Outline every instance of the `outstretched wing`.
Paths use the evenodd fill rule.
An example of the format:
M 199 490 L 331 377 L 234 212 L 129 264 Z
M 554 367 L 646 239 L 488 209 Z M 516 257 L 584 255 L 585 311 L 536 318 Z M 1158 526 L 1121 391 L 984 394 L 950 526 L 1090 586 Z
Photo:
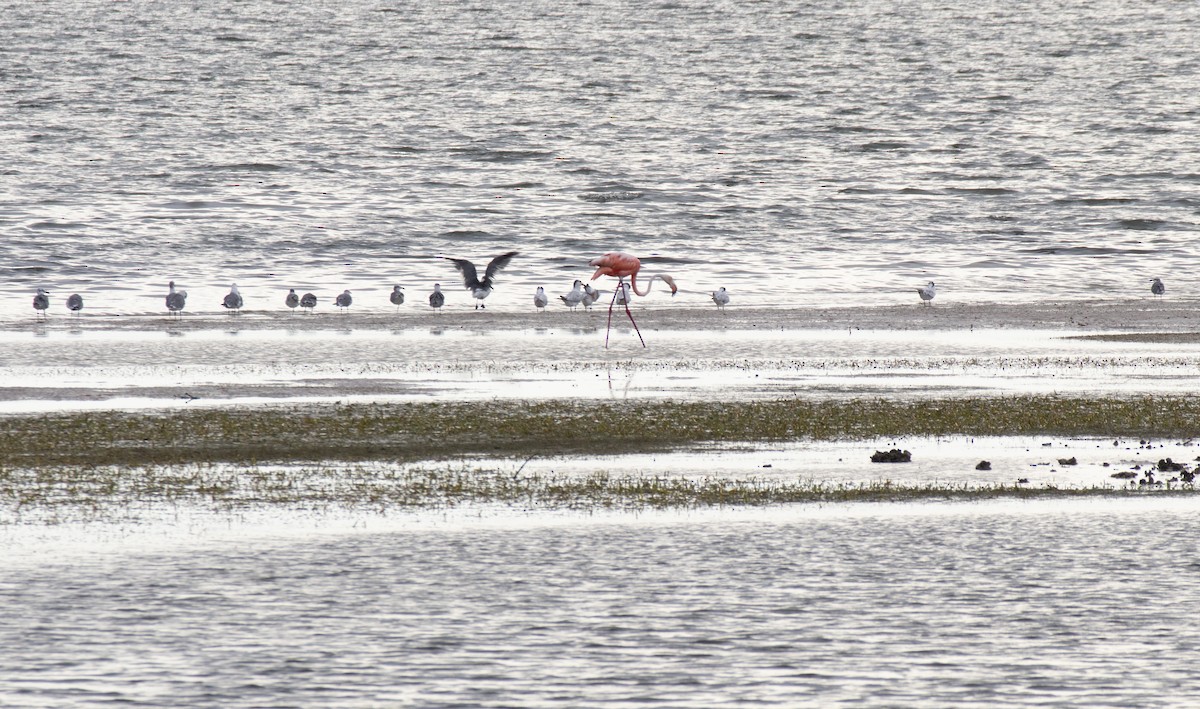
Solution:
M 490 284 L 496 273 L 507 265 L 514 257 L 518 255 L 518 251 L 512 251 L 496 257 L 491 260 L 486 268 L 484 281 Z
M 476 267 L 469 260 L 445 257 L 453 263 L 463 275 L 464 283 L 467 289 L 473 290 L 481 285 L 477 275 Z M 491 270 L 489 265 L 488 273 L 490 276 Z

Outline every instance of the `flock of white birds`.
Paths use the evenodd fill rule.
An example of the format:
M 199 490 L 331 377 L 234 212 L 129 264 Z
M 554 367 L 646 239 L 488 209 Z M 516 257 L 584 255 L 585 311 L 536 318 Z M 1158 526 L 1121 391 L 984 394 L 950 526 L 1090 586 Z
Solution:
M 511 250 L 490 260 L 481 279 L 474 264 L 466 259 L 448 258 L 461 273 L 465 287 L 475 300 L 475 309 L 485 308 L 484 301 L 493 291 L 495 276 L 519 253 Z M 558 297 L 571 311 L 581 306 L 586 310 L 599 300 L 602 291 L 576 278 L 571 291 Z M 169 281 L 165 304 L 170 317 L 181 317 L 187 303 L 187 290 L 177 290 L 174 281 Z M 293 287 L 284 298 L 284 305 L 293 311 L 298 307 L 311 313 L 318 304 L 317 296 L 310 292 L 300 296 Z M 235 313 L 243 308 L 244 300 L 237 285 L 233 284 L 221 303 L 224 308 Z M 38 320 L 44 320 L 50 305 L 49 292 L 39 288 L 32 302 Z M 627 305 L 631 300 L 630 284 L 621 277 L 610 305 Z M 445 305 L 446 299 L 439 283 L 435 283 L 427 299 L 430 306 L 437 311 Z M 536 311 L 544 311 L 551 301 L 540 285 L 532 298 Z M 731 300 L 725 287 L 711 293 L 711 299 L 721 311 Z M 398 308 L 405 303 L 404 288 L 396 284 L 389 295 L 389 301 Z M 333 304 L 344 310 L 352 306 L 353 298 L 348 288 L 336 297 Z M 77 315 L 84 307 L 82 295 L 74 294 L 67 299 L 67 308 Z
M 475 309 L 485 308 L 484 302 L 493 290 L 495 277 L 519 252 L 511 251 L 491 258 L 481 279 L 474 264 L 466 259 L 444 257 L 462 273 L 464 286 L 475 300 Z M 624 280 L 627 275 L 635 276 L 640 262 L 627 254 L 611 253 L 591 262 L 592 266 L 601 265 L 593 279 L 602 274 L 618 276 L 618 282 L 610 304 L 627 306 L 631 300 L 631 283 Z M 571 311 L 581 307 L 588 311 L 604 292 L 577 278 L 570 291 L 557 297 Z M 180 317 L 186 306 L 187 291 L 175 289 L 175 282 L 170 281 L 165 303 L 169 316 Z M 293 310 L 297 307 L 312 313 L 318 303 L 318 297 L 310 292 L 301 296 L 291 288 L 284 299 L 285 306 Z M 39 288 L 33 299 L 33 306 L 39 320 L 44 319 L 50 306 L 49 291 Z M 233 312 L 241 311 L 245 301 L 234 283 L 222 302 L 223 307 Z M 915 289 L 922 305 L 931 306 L 937 292 L 935 283 L 930 281 Z M 447 299 L 439 284 L 435 284 L 428 296 L 428 305 L 437 311 L 445 305 Z M 724 286 L 711 293 L 711 299 L 719 310 L 724 310 L 732 298 Z M 543 313 L 552 300 L 540 285 L 533 296 L 534 309 Z M 350 290 L 345 290 L 334 299 L 333 304 L 344 310 L 352 306 L 353 298 Z M 404 288 L 395 284 L 388 298 L 398 309 L 405 301 Z M 73 294 L 65 301 L 69 311 L 79 313 L 84 305 L 81 295 Z M 1161 278 L 1152 278 L 1150 290 L 1154 297 L 1164 296 L 1166 290 Z M 632 265 L 631 271 L 616 271 L 630 261 Z M 675 285 L 669 277 L 664 277 L 675 293 Z
M 473 265 L 464 261 L 467 267 L 459 266 L 464 272 L 465 285 L 477 301 L 476 308 L 483 308 L 482 302 L 492 291 L 492 277 L 507 261 L 494 268 L 494 259 L 484 279 L 477 279 Z M 576 278 L 570 291 L 558 297 L 565 306 L 575 311 L 581 305 L 586 311 L 598 300 L 603 292 Z M 180 316 L 186 305 L 187 291 L 175 289 L 175 283 L 171 280 L 164 303 L 170 316 Z M 284 305 L 290 309 L 300 308 L 310 312 L 318 305 L 318 297 L 310 292 L 300 296 L 291 288 L 284 299 Z M 39 287 L 33 299 L 33 307 L 38 318 L 43 320 L 50 305 L 49 292 Z M 244 302 L 237 285 L 233 284 L 222 302 L 222 307 L 235 312 L 240 311 Z M 915 289 L 923 305 L 931 305 L 937 293 L 935 283 L 931 281 Z M 618 284 L 612 303 L 616 305 L 624 305 L 630 302 L 629 284 L 622 280 Z M 730 294 L 724 286 L 711 293 L 711 299 L 720 311 L 731 302 Z M 533 297 L 534 310 L 544 311 L 551 301 L 543 287 L 539 285 Z M 436 310 L 444 306 L 445 296 L 439 284 L 435 284 L 428 298 L 429 305 Z M 66 308 L 76 314 L 84 308 L 82 295 L 75 293 L 66 299 Z M 403 286 L 395 285 L 389 296 L 390 302 L 398 308 L 406 302 Z M 353 300 L 350 290 L 345 290 L 334 299 L 334 306 L 347 310 L 352 304 Z M 1166 290 L 1161 278 L 1152 278 L 1150 290 L 1153 296 L 1163 296 Z

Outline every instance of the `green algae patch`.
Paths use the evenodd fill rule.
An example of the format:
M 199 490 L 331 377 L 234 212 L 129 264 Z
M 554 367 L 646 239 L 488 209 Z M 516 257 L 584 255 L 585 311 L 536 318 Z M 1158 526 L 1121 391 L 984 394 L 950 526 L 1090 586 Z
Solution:
M 162 412 L 86 412 L 0 418 L 0 468 L 121 465 L 128 466 L 227 463 L 246 465 L 311 461 L 410 461 L 458 458 L 466 456 L 600 455 L 671 449 L 704 442 L 866 439 L 884 437 L 955 435 L 1001 436 L 1034 435 L 1192 438 L 1200 425 L 1200 397 L 1077 398 L 1045 396 L 895 400 L 876 399 L 701 402 L 630 401 L 597 403 L 581 401 L 381 404 L 199 408 Z
M 748 507 L 794 504 L 932 502 L 964 502 L 1006 499 L 1129 498 L 1196 495 L 1192 485 L 1171 485 L 1147 490 L 1107 485 L 1070 487 L 1052 485 L 955 483 L 895 483 L 885 480 L 833 483 L 794 478 L 690 478 L 617 474 L 601 471 L 583 476 L 552 474 L 521 474 L 519 469 L 483 469 L 454 463 L 437 466 L 327 463 L 322 465 L 248 466 L 209 465 L 31 469 L 0 471 L 0 525 L 135 520 L 183 509 L 222 514 L 258 509 L 286 509 L 310 512 L 386 512 L 400 510 L 445 510 L 461 507 L 496 506 L 521 510 L 622 510 Z

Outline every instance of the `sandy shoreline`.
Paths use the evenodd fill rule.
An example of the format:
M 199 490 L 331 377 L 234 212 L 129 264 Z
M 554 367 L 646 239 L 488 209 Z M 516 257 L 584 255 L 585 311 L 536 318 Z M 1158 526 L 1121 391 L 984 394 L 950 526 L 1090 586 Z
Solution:
M 384 313 L 189 315 L 177 321 L 160 315 L 54 318 L 47 323 L 0 322 L 0 415 L 112 407 L 121 410 L 346 401 L 353 402 L 660 399 L 721 401 L 794 397 L 918 397 L 1070 393 L 1080 395 L 1188 394 L 1200 387 L 1200 315 L 1185 302 L 1138 300 L 1045 303 L 785 309 L 639 308 L 636 313 L 648 347 L 643 347 L 623 316 L 615 319 L 609 348 L 605 348 L 606 311 L 507 312 L 501 309 L 434 313 L 418 309 Z
M 645 332 L 679 330 L 714 331 L 865 329 L 872 330 L 1049 329 L 1086 333 L 1098 331 L 1200 333 L 1200 305 L 1184 300 L 1090 300 L 1029 303 L 940 304 L 930 307 L 916 305 L 865 307 L 791 308 L 729 308 L 722 312 L 710 307 L 656 305 L 633 310 L 639 326 Z M 608 309 L 599 307 L 589 312 L 551 308 L 541 312 L 500 309 L 435 312 L 415 307 L 394 311 L 366 311 L 303 313 L 249 310 L 236 315 L 221 312 L 187 313 L 182 318 L 169 318 L 164 314 L 87 314 L 80 317 L 58 316 L 40 324 L 31 318 L 0 321 L 0 332 L 75 331 L 122 331 L 285 330 L 301 332 L 338 329 L 369 330 L 441 329 L 498 332 L 543 328 L 604 330 Z M 613 325 L 628 325 L 623 313 L 614 310 Z
M 1141 493 L 1147 479 L 1111 481 L 1110 469 L 1143 474 L 1164 455 L 1190 461 L 1200 377 L 1200 315 L 1182 302 L 1079 301 L 1062 303 L 766 309 L 645 308 L 635 311 L 649 347 L 643 348 L 622 317 L 614 319 L 612 348 L 604 348 L 606 312 L 446 312 L 201 315 L 169 320 L 161 315 L 99 316 L 0 325 L 0 427 L 8 470 L 56 471 L 71 480 L 78 470 L 112 466 L 97 482 L 97 490 L 119 489 L 130 471 L 164 466 L 163 495 L 191 495 L 175 480 L 196 480 L 198 500 L 220 488 L 239 495 L 241 475 L 264 461 L 310 464 L 318 477 L 341 460 L 380 464 L 362 479 L 393 475 L 400 461 L 440 461 L 445 470 L 497 455 L 517 472 L 532 459 L 565 461 L 599 453 L 629 456 L 630 462 L 666 452 L 695 457 L 668 474 L 708 474 L 730 455 L 707 447 L 716 439 L 737 446 L 808 445 L 826 438 L 867 437 L 871 447 L 903 446 L 918 435 L 922 455 L 936 454 L 915 480 L 915 497 L 981 494 L 959 486 L 976 479 L 974 435 L 999 436 L 1007 462 L 998 461 L 990 495 L 1059 495 L 1063 474 L 1050 467 L 1067 453 L 1092 455 L 1081 494 Z M 769 468 L 778 474 L 822 482 L 846 466 L 847 484 L 874 483 L 886 472 L 856 450 L 846 463 L 833 455 Z M 1062 436 L 1171 437 L 1170 448 L 1139 446 L 1134 453 L 1100 440 L 1054 442 L 1054 452 L 1004 437 L 1045 433 Z M 15 510 L 30 501 L 30 482 L 18 476 L 5 482 Z M 756 495 L 759 468 L 736 471 L 727 483 Z M 800 408 L 808 424 L 765 433 Z M 946 435 L 962 437 L 954 456 L 936 455 Z M 388 496 L 358 491 L 353 504 L 381 504 Z M 680 495 L 681 504 L 709 504 L 704 490 Z M 426 505 L 418 490 L 386 504 Z M 879 423 L 855 423 L 862 412 L 887 412 Z M 962 425 L 975 415 L 987 424 L 977 430 Z M 212 464 L 231 466 L 209 480 Z M 659 421 L 661 437 L 650 436 L 650 421 Z M 841 417 L 845 428 L 822 433 Z M 635 474 L 620 489 L 642 485 Z M 879 489 L 854 493 L 875 500 Z M 50 486 L 45 509 L 56 510 Z M 80 499 L 84 507 L 109 493 Z

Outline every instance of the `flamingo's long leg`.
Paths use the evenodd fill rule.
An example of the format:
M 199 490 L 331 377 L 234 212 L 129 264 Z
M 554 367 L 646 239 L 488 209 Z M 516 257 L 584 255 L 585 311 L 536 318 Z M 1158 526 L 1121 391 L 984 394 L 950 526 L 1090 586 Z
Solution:
M 606 350 L 609 346 L 609 337 L 611 330 L 611 325 L 612 313 L 617 295 L 625 290 L 623 278 L 621 278 L 614 293 L 608 312 L 608 323 L 606 331 L 606 342 L 605 344 Z M 626 298 L 623 304 L 627 315 L 633 325 L 644 348 L 647 347 L 634 318 L 629 307 L 629 296 L 626 292 Z
M 627 297 L 625 304 L 625 310 L 639 337 L 639 339 L 644 348 L 646 348 L 646 345 L 638 327 L 632 315 L 632 313 L 629 307 L 628 299 Z
M 611 322 L 613 309 L 619 288 L 614 290 L 614 294 L 608 310 L 608 324 L 606 330 L 606 336 L 605 347 L 608 348 L 609 344 L 609 336 L 611 329 Z

